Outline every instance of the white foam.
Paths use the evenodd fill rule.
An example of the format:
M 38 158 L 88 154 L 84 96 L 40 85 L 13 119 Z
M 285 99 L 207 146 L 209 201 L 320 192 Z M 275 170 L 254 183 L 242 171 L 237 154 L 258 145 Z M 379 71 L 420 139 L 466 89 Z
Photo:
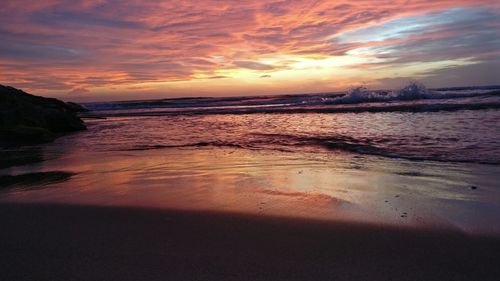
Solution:
M 328 104 L 352 104 L 356 103 L 379 102 L 401 101 L 405 101 L 425 99 L 446 99 L 470 97 L 483 94 L 486 92 L 484 91 L 473 90 L 467 91 L 436 91 L 428 89 L 425 85 L 417 82 L 410 82 L 408 85 L 399 90 L 385 91 L 374 91 L 364 87 L 357 87 L 350 90 L 343 96 L 324 99 L 324 102 Z

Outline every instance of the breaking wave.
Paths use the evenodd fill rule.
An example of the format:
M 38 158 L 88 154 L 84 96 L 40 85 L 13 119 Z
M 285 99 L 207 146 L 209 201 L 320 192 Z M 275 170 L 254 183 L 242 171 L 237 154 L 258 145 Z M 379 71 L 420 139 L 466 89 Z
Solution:
M 487 95 L 494 94 L 490 92 L 484 93 L 475 91 L 469 92 L 441 92 L 433 90 L 429 90 L 425 85 L 417 82 L 411 82 L 411 83 L 399 90 L 387 91 L 372 91 L 365 87 L 357 87 L 348 91 L 345 95 L 328 100 L 324 100 L 326 104 L 345 104 L 368 103 L 402 101 L 410 101 L 426 99 L 451 99 Z
M 300 95 L 268 96 L 216 98 L 183 98 L 143 101 L 112 102 L 104 103 L 89 103 L 84 105 L 93 111 L 82 117 L 101 116 L 141 116 L 211 114 L 243 114 L 266 113 L 329 113 L 358 112 L 387 112 L 404 111 L 417 112 L 496 109 L 500 108 L 500 86 L 456 88 L 429 89 L 419 82 L 412 82 L 401 89 L 389 91 L 379 90 L 370 90 L 364 87 L 354 88 L 344 93 L 335 93 Z
M 202 115 L 225 114 L 247 114 L 312 113 L 404 112 L 423 112 L 496 109 L 500 109 L 500 86 L 494 87 L 480 87 L 429 89 L 419 82 L 412 82 L 402 89 L 390 91 L 370 90 L 364 87 L 353 88 L 345 93 L 337 93 L 302 95 L 267 96 L 216 98 L 184 98 L 143 101 L 133 101 L 84 104 L 92 111 L 82 115 L 83 117 L 151 116 L 172 115 Z

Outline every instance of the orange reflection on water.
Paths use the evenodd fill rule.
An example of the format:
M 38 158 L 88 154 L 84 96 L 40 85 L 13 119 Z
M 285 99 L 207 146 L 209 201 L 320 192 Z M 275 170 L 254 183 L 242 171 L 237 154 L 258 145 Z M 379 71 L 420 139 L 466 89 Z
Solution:
M 69 157 L 42 163 L 43 169 L 62 170 L 68 167 L 77 174 L 70 181 L 56 184 L 57 188 L 50 188 L 10 194 L 10 200 L 41 201 L 87 204 L 135 206 L 163 208 L 225 211 L 288 216 L 342 218 L 346 216 L 350 218 L 353 214 L 352 210 L 345 211 L 343 206 L 350 206 L 349 197 L 345 192 L 336 192 L 336 184 L 338 178 L 327 174 L 325 170 L 314 168 L 322 163 L 308 160 L 302 160 L 295 155 L 248 151 L 239 149 L 202 149 L 198 150 L 167 149 L 163 150 L 130 152 L 102 157 L 102 153 L 79 155 L 77 151 Z
M 31 171 L 46 171 L 69 170 L 77 174 L 68 181 L 49 185 L 44 189 L 13 191 L 0 194 L 0 201 L 62 203 L 119 206 L 131 206 L 172 209 L 219 211 L 265 215 L 301 217 L 335 220 L 357 221 L 414 226 L 423 225 L 459 225 L 466 229 L 477 229 L 491 226 L 490 220 L 496 219 L 494 212 L 476 212 L 478 204 L 494 205 L 498 198 L 498 191 L 488 189 L 491 184 L 485 180 L 480 193 L 457 189 L 468 171 L 431 163 L 423 163 L 416 167 L 417 163 L 385 160 L 374 157 L 360 158 L 345 154 L 286 153 L 261 150 L 227 149 L 207 147 L 200 149 L 165 149 L 124 152 L 90 152 L 67 151 L 64 157 L 46 161 L 34 166 L 19 168 L 19 174 L 23 169 Z M 475 171 L 471 174 L 495 174 L 481 166 L 481 171 Z M 419 169 L 419 175 L 403 172 L 409 169 Z

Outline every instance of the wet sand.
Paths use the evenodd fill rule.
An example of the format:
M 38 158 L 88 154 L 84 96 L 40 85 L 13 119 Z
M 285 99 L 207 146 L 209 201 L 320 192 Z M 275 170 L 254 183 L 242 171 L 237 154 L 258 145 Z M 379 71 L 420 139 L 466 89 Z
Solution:
M 212 212 L 179 211 L 139 208 L 82 206 L 49 204 L 1 204 L 0 205 L 0 280 L 7 280 L 498 280 L 500 273 L 498 262 L 500 255 L 500 237 L 476 236 L 455 231 L 401 228 L 380 225 L 285 218 Z

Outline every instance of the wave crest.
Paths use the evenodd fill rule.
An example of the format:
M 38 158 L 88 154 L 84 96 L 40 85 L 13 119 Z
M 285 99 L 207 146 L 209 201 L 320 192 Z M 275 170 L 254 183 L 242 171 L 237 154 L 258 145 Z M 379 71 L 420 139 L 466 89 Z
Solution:
M 429 90 L 424 84 L 413 81 L 401 89 L 392 91 L 373 91 L 363 86 L 354 88 L 348 91 L 345 95 L 331 99 L 326 102 L 328 104 L 351 104 L 358 103 L 379 102 L 402 101 L 406 101 L 424 99 L 432 99 L 447 98 L 457 96 L 456 94 L 452 95 Z
M 301 95 L 269 96 L 222 98 L 206 98 L 172 99 L 145 101 L 106 103 L 84 104 L 89 108 L 95 111 L 81 115 L 81 117 L 110 116 L 142 116 L 212 114 L 297 113 L 337 113 L 352 112 L 356 113 L 363 112 L 395 112 L 400 111 L 419 112 L 495 109 L 500 108 L 500 86 L 480 87 L 461 89 L 450 88 L 436 89 L 428 89 L 424 84 L 417 82 L 412 82 L 398 90 L 371 90 L 365 87 L 356 87 L 344 93 L 332 93 Z

